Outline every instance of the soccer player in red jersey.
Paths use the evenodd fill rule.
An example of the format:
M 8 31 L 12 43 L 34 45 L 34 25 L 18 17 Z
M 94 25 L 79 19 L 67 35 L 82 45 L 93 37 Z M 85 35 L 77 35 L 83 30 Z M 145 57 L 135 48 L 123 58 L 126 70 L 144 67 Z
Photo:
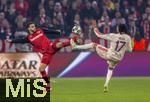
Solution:
M 62 42 L 57 40 L 56 41 L 52 41 L 46 37 L 44 31 L 41 29 L 36 27 L 34 23 L 33 22 L 29 22 L 27 25 L 27 29 L 29 33 L 29 34 L 26 38 L 22 39 L 9 39 L 5 40 L 8 42 L 15 43 L 30 43 L 33 47 L 34 51 L 39 52 L 43 55 L 39 69 L 40 73 L 41 73 L 42 77 L 45 81 L 47 83 L 46 90 L 48 91 L 52 90 L 51 85 L 50 87 L 50 82 L 46 72 L 45 69 L 49 64 L 51 62 L 53 55 L 57 52 L 62 48 L 66 46 L 69 46 L 70 44 L 70 38 L 69 38 L 65 41 Z M 78 34 L 74 34 L 74 35 L 73 39 L 76 40 L 79 36 Z

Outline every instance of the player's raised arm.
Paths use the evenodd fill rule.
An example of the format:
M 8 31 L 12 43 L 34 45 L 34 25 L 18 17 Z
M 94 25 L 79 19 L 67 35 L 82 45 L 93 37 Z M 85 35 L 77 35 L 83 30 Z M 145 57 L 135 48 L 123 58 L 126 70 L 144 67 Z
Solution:
M 24 44 L 25 43 L 29 43 L 29 40 L 26 38 L 20 38 L 22 39 L 19 38 L 17 39 L 6 39 L 6 42 L 13 43 L 20 43 Z
M 58 30 L 50 28 L 43 27 L 42 30 L 43 30 L 45 34 L 53 34 L 60 35 L 61 34 L 61 30 Z
M 104 33 L 99 32 L 99 30 L 97 26 L 96 20 L 92 20 L 92 25 L 94 32 L 95 33 L 97 37 L 101 38 L 100 34 L 101 35 Z
M 98 27 L 97 26 L 96 20 L 92 20 L 92 25 L 94 32 L 95 33 L 97 37 L 104 39 L 108 39 L 108 37 L 99 31 Z
M 104 34 L 100 32 L 97 26 L 96 20 L 92 20 L 92 25 L 94 32 L 95 33 L 97 37 L 108 40 L 112 40 L 112 38 L 113 34 Z

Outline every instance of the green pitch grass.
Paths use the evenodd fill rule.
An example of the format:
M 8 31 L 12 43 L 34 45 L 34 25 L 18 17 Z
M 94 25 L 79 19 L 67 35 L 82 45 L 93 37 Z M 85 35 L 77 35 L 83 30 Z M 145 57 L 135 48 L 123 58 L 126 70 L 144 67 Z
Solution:
M 50 95 L 50 102 L 150 102 L 150 77 L 132 77 L 130 78 L 113 78 L 111 81 L 109 88 L 109 92 L 104 94 L 103 91 L 103 86 L 105 79 L 103 78 L 63 78 L 57 79 L 53 78 L 52 80 L 53 90 Z

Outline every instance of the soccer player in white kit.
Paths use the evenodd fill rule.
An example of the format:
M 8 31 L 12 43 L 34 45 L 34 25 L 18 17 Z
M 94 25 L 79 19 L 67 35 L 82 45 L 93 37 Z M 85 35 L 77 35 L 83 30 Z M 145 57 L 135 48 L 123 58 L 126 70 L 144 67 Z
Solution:
M 132 46 L 131 39 L 129 35 L 127 35 L 127 29 L 125 25 L 123 24 L 118 25 L 118 29 L 119 33 L 115 33 L 105 34 L 105 35 L 99 32 L 99 31 L 96 25 L 96 21 L 93 21 L 93 27 L 94 33 L 95 33 L 97 37 L 108 40 L 109 42 L 110 40 L 110 46 L 111 47 L 107 48 L 99 44 L 93 42 L 89 44 L 80 45 L 76 45 L 76 44 L 72 39 L 71 42 L 72 49 L 95 49 L 95 50 L 99 56 L 107 61 L 108 65 L 108 69 L 106 79 L 104 86 L 104 91 L 105 93 L 108 92 L 108 85 L 113 73 L 113 70 L 116 66 L 123 58 L 126 51 L 132 52 Z

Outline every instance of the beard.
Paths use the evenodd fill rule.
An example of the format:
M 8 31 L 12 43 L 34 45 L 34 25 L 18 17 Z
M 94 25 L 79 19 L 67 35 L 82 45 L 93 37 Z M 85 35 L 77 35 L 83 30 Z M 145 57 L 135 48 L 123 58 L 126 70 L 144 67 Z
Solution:
M 32 34 L 37 30 L 35 29 L 36 30 L 32 30 L 28 31 L 31 33 L 29 34 Z

